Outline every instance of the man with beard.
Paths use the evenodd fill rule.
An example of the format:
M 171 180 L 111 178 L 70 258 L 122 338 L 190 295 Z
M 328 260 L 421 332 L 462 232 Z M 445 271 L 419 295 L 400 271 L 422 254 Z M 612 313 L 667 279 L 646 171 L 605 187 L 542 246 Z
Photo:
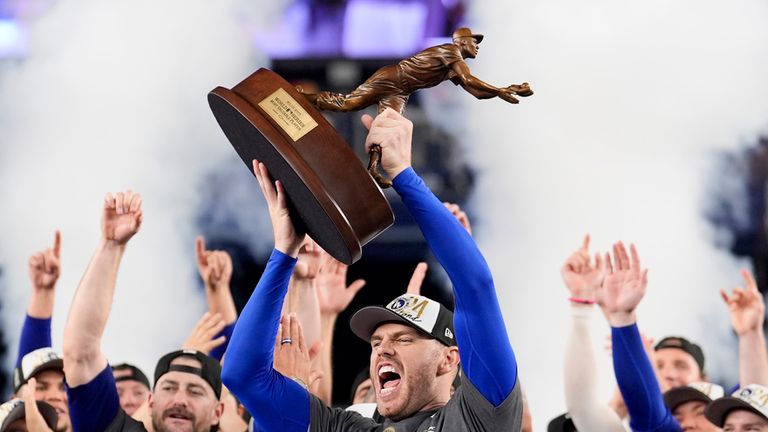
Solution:
M 64 340 L 64 367 L 67 378 L 70 414 L 75 431 L 145 431 L 143 424 L 130 418 L 121 408 L 113 372 L 101 350 L 101 340 L 108 317 L 115 288 L 117 271 L 128 242 L 139 230 L 143 217 L 140 195 L 130 191 L 106 195 L 102 212 L 101 237 L 99 244 L 76 292 L 65 327 Z M 154 432 L 179 431 L 202 432 L 216 430 L 223 411 L 223 405 L 219 400 L 221 393 L 220 367 L 217 361 L 202 353 L 192 350 L 178 350 L 165 355 L 159 360 L 155 370 L 153 391 L 148 400 Z
M 392 301 L 387 308 L 363 308 L 352 321 L 352 327 L 358 335 L 371 342 L 370 372 L 373 382 L 380 420 L 365 418 L 357 413 L 328 407 L 306 391 L 307 376 L 280 375 L 272 366 L 274 352 L 289 347 L 306 348 L 295 324 L 279 326 L 281 307 L 304 235 L 296 230 L 290 218 L 285 192 L 280 182 L 272 182 L 264 165 L 254 160 L 254 170 L 268 205 L 275 238 L 275 248 L 259 283 L 236 324 L 222 374 L 223 382 L 248 408 L 260 429 L 288 431 L 467 431 L 484 430 L 512 431 L 521 429 L 523 404 L 515 357 L 507 334 L 489 268 L 471 236 L 432 193 L 411 167 L 412 123 L 391 108 L 374 118 L 366 115 L 362 119 L 369 132 L 365 147 L 377 144 L 385 151 L 382 168 L 393 179 L 394 187 L 419 225 L 427 242 L 453 283 L 456 308 L 452 318 L 449 309 L 425 297 L 407 294 Z M 450 390 L 459 362 L 459 353 L 463 364 L 462 384 L 452 398 Z M 279 330 L 278 344 L 274 342 Z

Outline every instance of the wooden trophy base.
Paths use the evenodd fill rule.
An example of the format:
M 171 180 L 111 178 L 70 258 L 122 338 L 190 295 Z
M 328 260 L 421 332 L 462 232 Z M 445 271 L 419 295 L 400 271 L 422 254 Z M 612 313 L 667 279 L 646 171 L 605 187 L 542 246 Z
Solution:
M 273 178 L 281 181 L 287 193 L 294 223 L 305 231 L 328 253 L 342 263 L 352 264 L 361 257 L 362 247 L 394 223 L 394 214 L 382 191 L 365 169 L 361 161 L 321 113 L 300 95 L 291 84 L 272 71 L 262 68 L 238 84 L 231 90 L 218 86 L 208 94 L 209 105 L 221 128 L 248 169 L 252 172 L 252 160 L 257 159 L 265 164 Z

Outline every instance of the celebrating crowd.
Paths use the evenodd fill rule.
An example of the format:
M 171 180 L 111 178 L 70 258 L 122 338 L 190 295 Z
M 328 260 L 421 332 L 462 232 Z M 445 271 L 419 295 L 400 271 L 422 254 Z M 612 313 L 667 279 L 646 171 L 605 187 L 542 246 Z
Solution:
M 347 283 L 347 266 L 333 259 L 293 224 L 283 185 L 271 178 L 266 165 L 253 160 L 253 169 L 269 209 L 275 246 L 251 298 L 238 317 L 229 286 L 234 266 L 227 252 L 207 249 L 201 236 L 195 242 L 197 269 L 204 283 L 208 308 L 184 343 L 159 358 L 152 376 L 127 363 L 110 365 L 102 351 L 102 338 L 111 310 L 121 258 L 143 223 L 142 196 L 130 190 L 105 196 L 101 217 L 101 238 L 69 307 L 61 353 L 52 349 L 51 324 L 56 283 L 61 269 L 61 236 L 57 231 L 52 247 L 29 258 L 32 293 L 24 320 L 13 378 L 14 397 L 0 406 L 0 432 L 13 431 L 224 431 L 372 431 L 394 432 L 533 431 L 516 357 L 536 354 L 513 351 L 489 266 L 472 237 L 467 215 L 456 205 L 439 201 L 411 166 L 412 123 L 389 108 L 374 118 L 364 114 L 362 121 L 369 130 L 365 150 L 376 144 L 383 149 L 382 168 L 419 226 L 430 249 L 451 280 L 455 306 L 453 310 L 419 293 L 427 267 L 419 263 L 408 286 L 386 306 L 367 306 L 357 311 L 348 322 L 355 335 L 370 344 L 369 367 L 354 380 L 351 406 L 342 407 L 332 399 L 332 348 L 335 322 L 366 282 L 358 280 Z M 591 254 L 589 235 L 560 269 L 571 305 L 572 323 L 566 342 L 564 391 L 567 413 L 549 422 L 548 431 L 768 431 L 768 353 L 763 332 L 765 305 L 752 276 L 744 270 L 745 287 L 721 293 L 739 341 L 739 385 L 728 392 L 706 379 L 704 354 L 697 344 L 674 334 L 655 343 L 640 333 L 636 311 L 646 292 L 648 277 L 635 246 L 617 242 L 609 252 Z M 589 329 L 593 311 L 599 307 L 611 330 L 613 368 L 619 389 L 609 401 L 596 393 L 597 369 Z

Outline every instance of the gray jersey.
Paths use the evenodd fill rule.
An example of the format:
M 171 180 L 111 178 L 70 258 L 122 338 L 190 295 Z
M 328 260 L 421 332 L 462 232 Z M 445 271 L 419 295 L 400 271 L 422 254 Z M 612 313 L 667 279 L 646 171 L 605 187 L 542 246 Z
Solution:
M 475 387 L 466 377 L 462 376 L 462 383 L 448 403 L 437 411 L 420 412 L 406 419 L 394 422 L 387 419 L 381 424 L 372 419 L 364 417 L 357 413 L 336 408 L 330 408 L 314 396 L 311 399 L 311 411 L 310 432 L 471 432 L 515 432 L 522 430 L 523 399 L 518 380 L 510 394 L 498 407 L 494 407 Z

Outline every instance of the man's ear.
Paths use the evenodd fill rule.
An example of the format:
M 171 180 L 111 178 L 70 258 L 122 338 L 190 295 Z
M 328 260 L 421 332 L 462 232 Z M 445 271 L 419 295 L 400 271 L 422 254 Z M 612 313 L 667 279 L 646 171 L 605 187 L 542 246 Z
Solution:
M 460 360 L 459 355 L 459 351 L 456 346 L 452 346 L 444 348 L 442 360 L 438 369 L 438 374 L 441 375 L 455 370 L 458 365 Z
M 211 426 L 215 425 L 219 425 L 219 424 L 224 412 L 225 406 L 224 402 L 220 401 L 217 404 L 214 414 L 214 421 L 211 425 Z

